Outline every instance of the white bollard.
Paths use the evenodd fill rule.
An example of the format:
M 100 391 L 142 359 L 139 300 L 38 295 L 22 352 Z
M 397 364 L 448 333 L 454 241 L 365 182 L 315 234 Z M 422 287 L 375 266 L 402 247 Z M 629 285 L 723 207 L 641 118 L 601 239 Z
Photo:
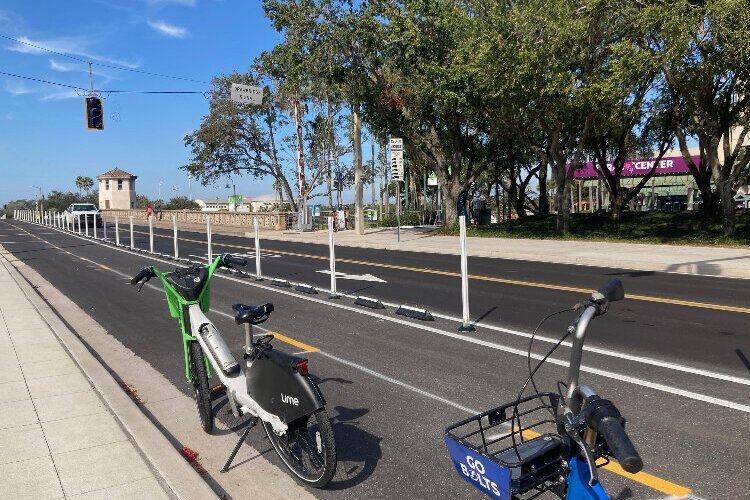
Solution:
M 119 220 L 117 216 L 115 218 L 115 241 L 117 246 L 121 245 L 120 244 L 119 231 Z
M 107 238 L 107 227 L 106 218 L 104 217 L 102 217 L 103 229 L 103 238 L 106 242 Z
M 152 222 L 154 217 L 150 215 L 148 218 L 149 226 L 149 249 L 150 253 L 154 253 L 153 236 L 153 226 Z
M 213 259 L 212 251 L 211 234 L 211 223 L 210 216 L 207 216 L 207 252 L 208 262 L 209 266 L 212 263 Z
M 173 215 L 173 232 L 174 254 L 174 258 L 177 259 L 179 258 L 178 247 L 178 236 L 176 220 L 176 216 Z
M 256 277 L 256 281 L 262 281 L 261 260 L 260 240 L 259 235 L 259 225 L 258 218 L 256 215 L 254 218 L 255 246 L 255 257 Z
M 468 287 L 468 272 L 467 259 L 466 236 L 466 219 L 463 215 L 459 217 L 460 229 L 461 268 L 462 283 L 461 284 L 463 312 L 462 319 L 462 324 L 458 330 L 462 332 L 470 332 L 475 331 L 475 327 L 471 325 L 470 320 L 469 298 Z
M 130 223 L 130 249 L 132 250 L 134 249 L 134 245 L 133 226 L 133 218 L 131 215 L 129 219 Z
M 77 216 L 78 234 L 80 235 L 82 231 L 81 228 L 81 216 L 79 213 Z
M 334 227 L 335 221 L 332 215 L 328 219 L 329 243 L 329 248 L 330 274 L 331 278 L 330 283 L 330 291 L 331 293 L 330 298 L 339 298 L 339 295 L 337 294 L 336 277 L 335 255 L 334 232 Z
M 85 235 L 87 237 L 89 237 L 89 231 L 88 220 L 88 216 L 84 216 Z
M 93 226 L 93 236 L 96 240 L 97 238 L 97 224 L 96 217 L 94 217 Z

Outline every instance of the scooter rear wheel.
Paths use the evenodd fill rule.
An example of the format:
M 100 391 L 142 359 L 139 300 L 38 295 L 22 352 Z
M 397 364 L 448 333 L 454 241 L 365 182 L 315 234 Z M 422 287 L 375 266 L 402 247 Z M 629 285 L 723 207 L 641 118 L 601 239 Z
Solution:
M 214 426 L 214 416 L 212 407 L 211 394 L 208 379 L 204 354 L 198 342 L 190 342 L 189 347 L 190 373 L 191 372 L 196 404 L 202 428 L 207 433 L 211 433 Z
M 287 432 L 281 436 L 277 434 L 270 423 L 264 421 L 263 425 L 267 435 L 274 448 L 284 463 L 296 477 L 309 486 L 320 488 L 328 484 L 335 474 L 337 461 L 335 442 L 330 420 L 323 407 L 313 413 L 290 423 Z

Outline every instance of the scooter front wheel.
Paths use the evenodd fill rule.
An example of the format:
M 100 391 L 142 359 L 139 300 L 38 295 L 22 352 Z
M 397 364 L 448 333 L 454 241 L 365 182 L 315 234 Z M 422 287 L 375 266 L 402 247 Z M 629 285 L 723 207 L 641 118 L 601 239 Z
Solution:
M 196 404 L 202 428 L 207 433 L 211 433 L 214 426 L 214 416 L 212 407 L 211 394 L 208 379 L 204 354 L 198 342 L 190 342 L 189 349 L 189 354 L 190 368 Z
M 296 477 L 308 485 L 317 488 L 321 488 L 328 484 L 335 474 L 337 461 L 335 442 L 330 420 L 324 408 L 320 408 L 311 414 L 291 422 L 286 433 L 282 435 L 277 434 L 270 423 L 264 421 L 263 425 L 267 435 L 274 448 L 284 463 Z

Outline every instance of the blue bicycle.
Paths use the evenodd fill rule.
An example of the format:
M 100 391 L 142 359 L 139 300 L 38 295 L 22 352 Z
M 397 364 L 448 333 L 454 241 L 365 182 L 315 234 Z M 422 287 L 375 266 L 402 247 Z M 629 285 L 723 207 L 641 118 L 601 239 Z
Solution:
M 522 499 L 528 500 L 549 492 L 563 499 L 610 499 L 598 479 L 597 469 L 614 457 L 625 471 L 635 473 L 642 469 L 643 462 L 624 429 L 625 421 L 613 403 L 600 397 L 589 387 L 578 383 L 585 334 L 591 319 L 606 313 L 610 302 L 624 299 L 624 287 L 616 278 L 592 294 L 588 302 L 548 315 L 534 332 L 550 317 L 571 310 L 581 311 L 558 343 L 532 369 L 531 358 L 532 334 L 528 351 L 529 376 L 515 401 L 468 418 L 447 428 L 445 434 L 445 441 L 458 474 L 490 497 L 503 500 Z M 567 385 L 558 381 L 558 392 L 538 392 L 533 376 L 550 355 L 571 335 L 573 336 Z M 522 396 L 530 383 L 534 389 L 534 395 Z

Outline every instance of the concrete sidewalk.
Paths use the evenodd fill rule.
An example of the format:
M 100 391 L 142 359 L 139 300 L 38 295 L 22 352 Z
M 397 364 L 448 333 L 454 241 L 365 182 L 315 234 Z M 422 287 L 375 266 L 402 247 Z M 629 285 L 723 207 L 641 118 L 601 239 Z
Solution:
M 0 497 L 18 499 L 193 499 L 216 498 L 215 494 L 179 453 L 127 396 L 106 370 L 37 294 L 13 266 L 23 266 L 0 247 Z
M 750 248 L 739 248 L 654 244 L 621 243 L 596 241 L 524 239 L 469 237 L 467 243 L 469 256 L 565 264 L 622 268 L 641 271 L 671 272 L 741 278 L 750 278 Z M 337 232 L 335 238 L 338 246 L 458 255 L 460 250 L 457 236 L 436 236 L 430 228 L 401 229 L 401 241 L 397 242 L 396 228 L 374 228 L 367 230 L 364 236 L 357 235 L 353 230 Z M 324 230 L 301 233 L 297 231 L 273 231 L 267 230 L 262 232 L 261 239 L 300 242 L 328 245 L 328 233 Z M 212 226 L 213 234 L 235 235 L 253 237 L 252 229 L 234 226 Z M 206 232 L 206 225 L 181 223 L 177 229 Z M 172 227 L 171 221 L 154 221 L 154 227 Z

